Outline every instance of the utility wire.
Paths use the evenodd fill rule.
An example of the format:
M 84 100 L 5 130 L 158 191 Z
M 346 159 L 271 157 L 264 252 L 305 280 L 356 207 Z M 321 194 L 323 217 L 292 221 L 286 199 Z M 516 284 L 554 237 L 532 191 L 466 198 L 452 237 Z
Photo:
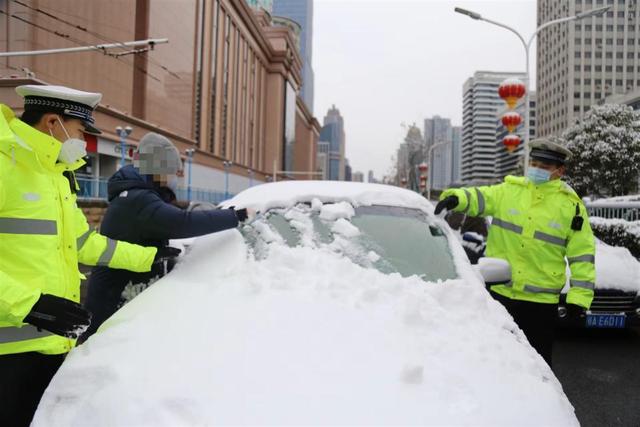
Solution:
M 0 14 L 6 15 L 11 17 L 24 23 L 35 27 L 49 33 L 70 41 L 76 44 L 82 46 L 87 44 L 81 40 L 72 37 L 68 34 L 62 33 L 58 31 L 50 29 L 38 24 L 25 19 L 14 14 L 9 15 L 6 11 L 0 10 Z M 109 52 L 103 51 L 104 55 L 110 56 L 119 61 L 141 72 L 157 82 L 162 83 L 162 80 L 150 73 L 142 67 L 130 63 L 121 58 L 115 56 Z
M 118 40 L 112 39 L 101 34 L 90 30 L 85 27 L 79 25 L 61 18 L 40 8 L 31 6 L 19 0 L 12 0 L 13 2 L 26 8 L 42 14 L 48 17 L 64 24 L 91 35 L 99 39 L 113 43 L 120 43 Z M 182 78 L 176 73 L 172 71 L 167 67 L 145 54 L 145 58 L 175 78 L 180 79 Z M 140 50 L 140 52 L 131 52 L 134 53 L 143 53 L 149 50 Z M 108 54 L 117 58 L 116 54 Z M 123 48 L 127 48 L 126 46 L 122 46 Z

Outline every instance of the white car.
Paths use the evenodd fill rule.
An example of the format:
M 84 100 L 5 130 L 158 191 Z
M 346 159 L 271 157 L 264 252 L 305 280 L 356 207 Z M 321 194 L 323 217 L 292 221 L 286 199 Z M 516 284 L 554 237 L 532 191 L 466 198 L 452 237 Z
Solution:
M 414 192 L 382 185 L 333 182 L 283 182 L 250 187 L 223 206 L 252 207 L 262 212 L 250 225 L 197 239 L 174 270 L 116 313 L 88 342 L 72 351 L 45 393 L 32 426 L 332 425 L 389 425 L 578 426 L 574 411 L 552 371 L 530 345 L 505 310 L 487 294 L 481 275 L 470 265 L 458 240 L 443 220 L 434 216 L 432 205 Z

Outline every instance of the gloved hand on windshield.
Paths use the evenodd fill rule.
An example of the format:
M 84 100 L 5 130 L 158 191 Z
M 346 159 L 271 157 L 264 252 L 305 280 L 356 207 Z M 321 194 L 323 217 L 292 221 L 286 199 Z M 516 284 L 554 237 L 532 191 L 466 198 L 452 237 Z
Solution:
M 31 310 L 29 314 L 24 318 L 24 322 L 58 335 L 73 339 L 77 338 L 89 327 L 91 320 L 91 313 L 85 309 L 79 304 L 73 301 L 50 294 L 42 294 Z
M 450 211 L 458 205 L 459 201 L 458 197 L 454 195 L 450 196 L 449 196 L 438 202 L 435 208 L 435 214 L 438 215 L 442 210 L 446 209 Z
M 585 310 L 583 307 L 573 304 L 568 304 L 566 305 L 567 313 L 569 318 L 580 318 L 582 314 L 584 314 Z
M 256 215 L 256 211 L 254 209 L 248 208 L 244 208 L 236 210 L 234 207 L 230 207 L 230 209 L 234 210 L 238 220 L 239 223 L 249 222 L 253 221 Z
M 154 263 L 168 259 L 175 258 L 181 253 L 180 249 L 169 246 L 165 246 L 158 248 L 158 249 L 154 259 Z

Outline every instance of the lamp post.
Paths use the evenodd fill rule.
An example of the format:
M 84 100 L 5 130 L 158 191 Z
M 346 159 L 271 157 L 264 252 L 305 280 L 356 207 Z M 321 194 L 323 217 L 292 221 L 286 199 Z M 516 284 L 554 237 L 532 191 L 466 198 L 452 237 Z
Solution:
M 433 149 L 437 147 L 443 146 L 448 144 L 448 142 L 444 141 L 433 144 L 429 147 L 427 155 L 427 165 L 431 166 L 431 160 Z M 427 185 L 427 200 L 430 200 L 431 191 L 432 183 L 432 179 L 429 179 Z M 432 178 L 433 175 L 433 168 L 431 168 L 431 170 L 429 174 Z
M 126 151 L 127 146 L 126 141 L 127 137 L 131 134 L 133 129 L 129 126 L 123 127 L 118 125 L 115 130 L 120 138 L 120 154 L 121 152 L 120 168 L 124 167 L 125 163 Z
M 228 185 L 229 187 L 229 168 L 234 164 L 230 161 L 225 161 L 223 162 L 225 177 L 225 187 L 224 194 L 225 200 L 229 198 Z
M 248 169 L 247 171 L 249 180 L 249 187 L 252 187 L 253 185 L 254 171 L 252 169 Z
M 187 200 L 191 202 L 191 197 L 192 191 L 191 187 L 192 177 L 192 164 L 193 156 L 195 152 L 195 149 L 191 148 L 185 150 L 187 157 L 188 170 L 187 173 L 188 173 L 187 180 Z
M 529 103 L 530 97 L 530 75 L 529 71 L 530 65 L 530 56 L 529 51 L 534 39 L 540 31 L 550 26 L 561 23 L 578 20 L 586 18 L 600 15 L 609 10 L 611 6 L 600 7 L 579 13 L 573 16 L 556 19 L 545 23 L 539 26 L 532 34 L 527 42 L 519 32 L 507 25 L 484 17 L 480 14 L 463 8 L 455 7 L 455 12 L 465 15 L 475 20 L 484 21 L 505 29 L 515 34 L 521 42 L 525 50 L 526 67 L 525 74 L 525 84 L 526 88 L 525 95 L 525 130 L 523 150 L 525 154 L 524 161 L 524 167 L 525 175 L 527 170 L 529 161 L 530 117 L 530 107 Z

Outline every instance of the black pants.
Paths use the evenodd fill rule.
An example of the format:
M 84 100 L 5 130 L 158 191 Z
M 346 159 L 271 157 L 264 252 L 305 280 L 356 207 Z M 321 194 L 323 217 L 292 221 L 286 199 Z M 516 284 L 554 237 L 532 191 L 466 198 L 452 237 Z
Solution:
M 552 304 L 537 303 L 510 299 L 494 292 L 490 292 L 493 298 L 501 303 L 507 310 L 524 333 L 532 346 L 544 359 L 551 368 L 552 364 L 552 355 L 553 343 L 555 336 L 555 329 L 558 305 Z
M 63 362 L 65 355 L 47 355 L 33 352 L 16 354 L 0 355 L 0 424 L 4 427 L 25 427 L 29 426 L 43 394 L 55 374 Z

